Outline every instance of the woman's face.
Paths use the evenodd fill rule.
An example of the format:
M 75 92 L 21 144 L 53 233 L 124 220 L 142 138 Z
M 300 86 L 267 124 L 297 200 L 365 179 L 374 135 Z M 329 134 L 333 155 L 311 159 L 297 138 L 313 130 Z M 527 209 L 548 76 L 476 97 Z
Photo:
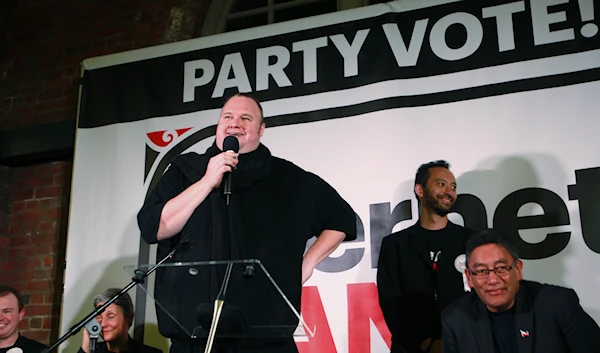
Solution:
M 102 314 L 97 316 L 97 320 L 102 328 L 102 338 L 107 342 L 119 341 L 128 336 L 129 325 L 131 318 L 125 318 L 123 311 L 119 306 L 113 303 L 108 306 Z M 101 305 L 104 303 L 100 303 L 97 305 Z

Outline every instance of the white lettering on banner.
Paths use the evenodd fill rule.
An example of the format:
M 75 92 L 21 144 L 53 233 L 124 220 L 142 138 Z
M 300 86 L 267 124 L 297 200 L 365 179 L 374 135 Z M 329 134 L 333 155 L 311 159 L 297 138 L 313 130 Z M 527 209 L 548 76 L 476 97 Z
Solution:
M 405 67 L 416 66 L 427 28 L 428 19 L 423 19 L 415 22 L 413 29 L 411 39 L 410 37 L 408 49 L 401 35 L 397 24 L 385 24 L 382 26 L 387 39 L 393 52 L 394 56 L 399 67 Z
M 470 56 L 477 51 L 483 40 L 483 28 L 481 23 L 475 16 L 468 13 L 454 13 L 444 17 L 435 23 L 431 30 L 430 37 L 430 46 L 435 55 L 444 60 L 451 61 L 461 60 Z M 456 24 L 462 24 L 466 30 L 467 36 L 465 43 L 462 47 L 454 49 L 449 47 L 446 41 L 446 32 L 450 26 Z
M 595 20 L 593 1 L 587 0 L 578 0 L 580 18 L 564 9 L 554 7 L 576 2 L 576 0 L 529 0 L 529 8 L 523 0 L 482 8 L 479 15 L 467 12 L 456 12 L 450 13 L 436 20 L 426 18 L 415 20 L 410 34 L 402 34 L 398 23 L 385 23 L 381 25 L 384 37 L 399 68 L 416 66 L 422 53 L 426 53 L 444 61 L 456 61 L 466 59 L 478 52 L 484 40 L 497 42 L 498 53 L 517 50 L 516 34 L 515 17 L 523 25 L 523 17 L 516 17 L 519 13 L 530 12 L 532 34 L 532 38 L 527 38 L 527 43 L 536 46 L 575 40 L 574 21 L 580 20 L 582 24 L 580 30 L 582 38 L 592 38 L 598 34 L 598 25 L 589 22 Z M 318 82 L 319 77 L 317 70 L 319 60 L 323 60 L 318 49 L 328 47 L 329 39 L 342 57 L 344 70 L 341 79 L 360 75 L 359 65 L 373 64 L 359 62 L 360 54 L 367 41 L 371 28 L 357 30 L 351 40 L 352 34 L 343 33 L 300 40 L 289 45 L 276 45 L 255 49 L 256 64 L 256 73 L 255 82 L 250 81 L 241 52 L 226 54 L 220 64 L 219 73 L 215 80 L 215 68 L 219 64 L 206 58 L 184 63 L 183 103 L 191 102 L 196 99 L 195 88 L 214 84 L 211 98 L 221 98 L 227 89 L 234 88 L 241 92 L 264 91 L 273 88 L 270 83 L 274 82 L 277 88 Z M 293 82 L 286 72 L 292 60 L 291 52 L 302 52 L 302 82 Z M 448 32 L 457 25 L 463 27 L 466 32 L 466 39 L 457 47 L 447 42 Z M 495 40 L 492 33 L 485 33 L 483 24 L 486 20 L 495 22 Z M 427 34 L 429 49 L 423 48 Z M 380 50 L 381 55 L 389 55 L 390 51 Z M 336 60 L 335 56 L 326 60 Z
M 206 85 L 211 81 L 215 73 L 215 67 L 211 60 L 205 59 L 185 62 L 184 67 L 184 75 L 183 100 L 184 103 L 195 101 L 195 87 Z M 196 79 L 196 74 L 198 70 L 202 70 L 202 75 Z
M 280 46 L 273 46 L 266 48 L 258 49 L 256 59 L 257 60 L 256 67 L 256 91 L 268 90 L 269 86 L 269 76 L 272 76 L 279 87 L 292 86 L 291 82 L 283 70 L 290 63 L 290 54 L 286 47 Z M 271 65 L 269 62 L 271 57 L 275 57 L 276 61 Z
M 500 52 L 515 50 L 514 27 L 512 14 L 525 11 L 525 5 L 523 1 L 509 3 L 482 9 L 482 18 L 496 18 L 496 24 L 498 40 L 498 47 Z
M 370 29 L 365 29 L 357 31 L 352 44 L 349 44 L 345 36 L 343 35 L 334 35 L 329 37 L 344 59 L 344 77 L 349 77 L 358 75 L 358 55 L 366 39 Z
M 565 22 L 567 19 L 565 11 L 559 11 L 550 13 L 548 7 L 568 3 L 570 0 L 530 0 L 531 4 L 531 12 L 534 40 L 536 45 L 540 45 L 570 40 L 575 38 L 573 29 L 571 28 L 553 31 L 550 30 L 550 25 Z
M 292 52 L 303 52 L 303 82 L 304 84 L 317 82 L 317 49 L 322 48 L 327 46 L 327 37 L 321 37 L 313 39 L 306 40 L 293 43 L 292 48 Z
M 594 0 L 579 0 L 579 5 L 580 15 L 583 22 L 589 21 L 593 21 L 595 17 L 594 10 Z M 595 36 L 598 32 L 598 25 L 591 23 L 587 23 L 582 26 L 580 32 L 584 38 L 589 38 Z
M 246 93 L 253 91 L 247 74 L 241 54 L 240 52 L 226 55 L 223 60 L 223 61 L 212 96 L 212 98 L 222 97 L 224 93 L 225 89 L 236 87 L 239 92 Z M 229 74 L 233 69 L 233 77 L 229 79 Z

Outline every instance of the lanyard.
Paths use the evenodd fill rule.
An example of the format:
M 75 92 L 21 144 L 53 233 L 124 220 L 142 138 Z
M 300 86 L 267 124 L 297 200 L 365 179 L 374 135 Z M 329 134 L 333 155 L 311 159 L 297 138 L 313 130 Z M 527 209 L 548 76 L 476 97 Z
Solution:
M 438 281 L 439 267 L 439 263 L 441 252 L 445 238 L 445 232 L 441 234 L 441 237 L 438 248 L 433 251 L 430 251 L 430 257 L 432 264 L 432 268 L 434 272 L 434 298 L 437 302 L 438 296 Z M 429 248 L 433 248 L 429 242 L 430 239 L 428 239 Z

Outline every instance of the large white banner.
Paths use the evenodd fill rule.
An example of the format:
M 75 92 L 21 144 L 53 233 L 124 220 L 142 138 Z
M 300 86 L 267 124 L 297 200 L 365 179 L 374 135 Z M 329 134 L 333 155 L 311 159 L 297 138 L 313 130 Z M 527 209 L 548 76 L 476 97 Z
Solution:
M 62 322 L 62 333 L 91 311 L 93 296 L 108 287 L 124 287 L 132 278 L 122 266 L 155 262 L 154 248 L 141 243 L 135 217 L 146 196 L 175 155 L 188 151 L 203 152 L 214 140 L 214 129 L 224 97 L 239 91 L 252 93 L 263 102 L 267 126 L 262 142 L 275 154 L 325 178 L 351 205 L 359 222 L 358 240 L 344 244 L 320 265 L 303 290 L 302 315 L 308 324 L 317 326 L 315 337 L 297 339 L 301 353 L 380 353 L 389 351 L 390 336 L 377 303 L 375 276 L 382 237 L 413 224 L 419 215 L 413 190 L 414 174 L 419 164 L 437 159 L 448 160 L 457 179 L 459 198 L 450 219 L 475 229 L 494 227 L 512 236 L 524 261 L 524 278 L 575 288 L 586 311 L 600 323 L 600 303 L 595 299 L 600 287 L 600 272 L 595 270 L 600 261 L 600 139 L 596 138 L 600 127 L 600 46 L 596 2 L 580 0 L 476 1 L 414 1 L 397 2 L 87 60 L 76 144 Z M 143 335 L 146 342 L 167 350 L 168 342 L 157 333 L 153 301 L 138 289 L 136 294 L 137 336 Z M 81 343 L 78 335 L 63 345 L 65 351 L 76 351 Z

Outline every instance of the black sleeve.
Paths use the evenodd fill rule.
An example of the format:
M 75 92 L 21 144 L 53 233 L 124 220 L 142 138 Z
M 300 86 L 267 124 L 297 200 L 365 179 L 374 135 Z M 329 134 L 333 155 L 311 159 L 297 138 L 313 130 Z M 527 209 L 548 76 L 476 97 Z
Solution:
M 598 325 L 584 310 L 579 303 L 578 296 L 574 290 L 568 289 L 565 299 L 561 308 L 560 319 L 559 319 L 561 328 L 570 352 L 585 353 L 597 352 L 600 347 L 600 329 Z
M 354 211 L 348 203 L 338 194 L 336 190 L 321 178 L 311 173 L 308 173 L 309 182 L 307 182 L 313 196 L 313 203 L 314 207 L 313 214 L 313 220 L 311 223 L 311 231 L 316 237 L 324 230 L 334 230 L 342 232 L 346 234 L 344 241 L 356 240 L 356 219 Z
M 456 337 L 453 331 L 448 322 L 448 312 L 444 311 L 441 316 L 442 332 L 442 353 L 459 353 L 457 345 Z
M 49 348 L 48 346 L 42 343 L 32 339 L 27 338 L 19 334 L 19 336 L 14 346 L 20 348 L 25 353 L 40 353 Z
M 383 239 L 378 260 L 377 283 L 379 301 L 382 312 L 387 325 L 391 333 L 394 344 L 401 344 L 405 350 L 412 351 L 421 351 L 420 346 L 427 338 L 431 338 L 431 331 L 427 323 L 431 316 L 428 312 L 419 310 L 420 307 L 427 304 L 420 300 L 414 300 L 407 298 L 402 298 L 407 295 L 402 292 L 400 268 L 400 253 L 398 244 L 389 235 Z M 407 301 L 410 302 L 410 307 L 403 303 Z
M 186 188 L 184 175 L 178 168 L 171 165 L 165 174 L 164 174 L 148 196 L 137 216 L 138 224 L 141 233 L 141 237 L 149 244 L 153 244 L 158 242 L 157 237 L 157 232 L 159 227 L 161 212 L 165 205 L 168 201 L 181 193 Z
M 396 334 L 400 331 L 401 301 L 402 295 L 399 277 L 399 272 L 398 263 L 399 254 L 397 246 L 392 242 L 389 236 L 383 239 L 378 260 L 378 266 L 376 279 L 380 306 L 386 323 L 392 335 Z

